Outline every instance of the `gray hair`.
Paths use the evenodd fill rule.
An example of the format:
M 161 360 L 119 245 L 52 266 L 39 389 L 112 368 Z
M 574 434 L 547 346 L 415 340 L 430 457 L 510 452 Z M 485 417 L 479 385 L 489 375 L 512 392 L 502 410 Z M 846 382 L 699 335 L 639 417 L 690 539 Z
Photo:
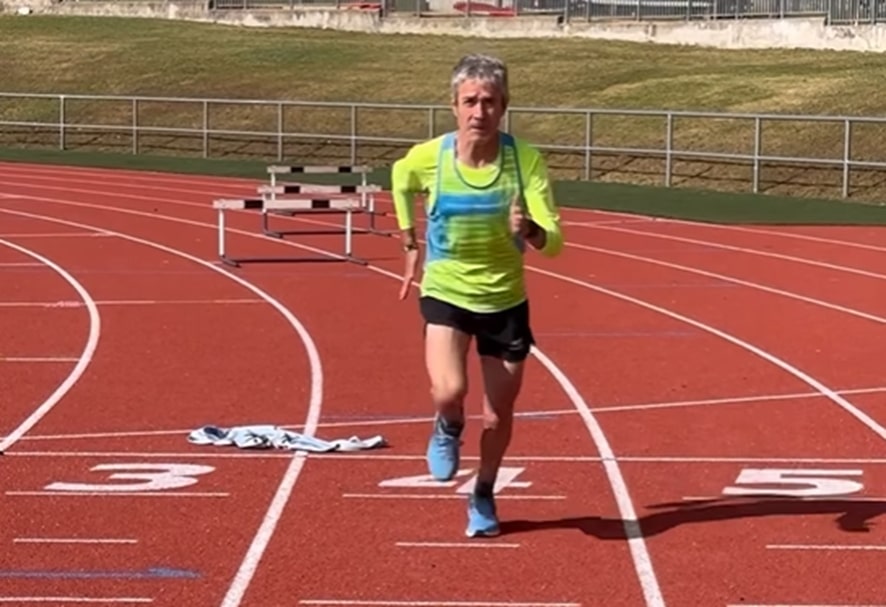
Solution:
M 452 73 L 451 82 L 453 100 L 457 99 L 458 88 L 465 80 L 479 80 L 493 83 L 502 93 L 505 104 L 509 102 L 508 71 L 504 61 L 492 56 L 479 54 L 470 54 L 461 58 L 455 66 Z

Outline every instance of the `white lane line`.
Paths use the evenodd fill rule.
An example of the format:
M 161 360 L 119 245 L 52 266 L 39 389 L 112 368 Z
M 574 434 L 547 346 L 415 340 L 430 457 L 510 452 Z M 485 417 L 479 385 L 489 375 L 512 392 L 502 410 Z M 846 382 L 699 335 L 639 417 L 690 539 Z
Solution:
M 595 229 L 624 233 L 653 238 L 690 243 L 712 248 L 783 260 L 867 277 L 878 279 L 886 279 L 886 274 L 874 272 L 852 267 L 767 251 L 691 238 L 658 233 L 650 231 L 642 231 L 625 228 L 620 228 L 608 226 L 594 226 Z
M 23 422 L 4 438 L 0 442 L 0 454 L 9 449 L 47 414 L 48 414 L 76 383 L 85 372 L 92 359 L 98 344 L 101 330 L 101 321 L 97 306 L 89 292 L 72 276 L 63 268 L 51 260 L 29 249 L 8 241 L 0 239 L 1 244 L 25 254 L 46 265 L 57 273 L 74 288 L 86 306 L 89 318 L 89 328 L 86 343 L 77 363 L 65 379 L 48 398 L 31 413 Z
M 78 232 L 74 233 L 6 233 L 0 234 L 0 238 L 54 238 L 77 237 L 105 237 L 110 236 L 109 234 L 100 232 Z
M 822 393 L 809 391 L 780 394 L 769 394 L 648 403 L 594 407 L 592 410 L 595 414 L 720 405 L 755 403 L 784 400 L 800 400 L 826 398 Z M 22 438 L 23 441 L 45 441 L 108 438 L 126 438 L 160 436 L 186 435 L 194 429 L 127 431 L 41 435 L 31 434 Z M 340 428 L 386 426 L 429 423 L 434 418 L 427 416 L 395 417 L 383 419 L 359 419 L 318 423 L 318 428 Z M 538 418 L 542 420 L 549 417 L 571 416 L 577 414 L 576 408 L 515 412 L 515 417 L 529 419 Z M 878 387 L 835 390 L 836 394 L 847 395 L 872 394 L 886 392 L 886 387 Z M 303 425 L 285 425 L 280 427 L 289 430 L 301 430 Z M 482 419 L 482 415 L 468 415 L 469 419 Z
M 533 347 L 536 356 L 540 361 L 558 381 L 569 396 L 582 418 L 602 459 L 602 463 L 612 489 L 622 521 L 637 576 L 647 605 L 651 607 L 663 607 L 665 603 L 654 570 L 626 482 L 604 432 L 580 393 L 565 374 L 547 356 Z
M 129 306 L 178 305 L 225 305 L 266 303 L 261 299 L 256 298 L 252 299 L 214 299 L 192 300 L 96 300 L 96 304 L 101 307 L 106 306 Z M 0 308 L 62 308 L 66 309 L 83 307 L 84 303 L 71 300 L 43 301 L 20 301 L 0 302 Z
M 69 357 L 0 357 L 0 362 L 15 363 L 59 363 L 78 362 L 81 358 Z
M 323 374 L 319 353 L 313 340 L 306 328 L 301 323 L 283 304 L 255 285 L 221 267 L 177 249 L 171 248 L 157 242 L 143 239 L 124 233 L 107 230 L 91 225 L 25 212 L 0 209 L 1 212 L 38 219 L 88 230 L 102 231 L 124 239 L 158 249 L 194 262 L 234 281 L 269 303 L 287 320 L 300 336 L 308 357 L 310 369 L 310 396 L 305 428 L 306 434 L 315 435 L 321 411 L 323 394 Z M 222 607 L 230 607 L 239 605 L 265 551 L 306 460 L 302 451 L 294 455 L 281 480 L 270 504 L 244 558 L 241 563 L 223 600 Z
M 397 542 L 396 545 L 402 548 L 463 548 L 474 549 L 474 548 L 494 550 L 500 548 L 519 548 L 521 544 L 510 544 L 502 542 Z
M 663 307 L 571 277 L 537 268 L 529 267 L 532 271 L 555 278 L 623 300 L 670 317 L 701 329 L 754 354 L 787 372 L 810 386 L 842 408 L 882 439 L 886 441 L 886 429 L 875 420 L 852 404 L 823 383 L 777 356 L 735 336 L 706 324 Z
M 0 262 L 0 268 L 5 268 L 28 267 L 35 267 L 46 268 L 45 264 L 38 262 Z
M 436 494 L 428 493 L 422 494 L 400 493 L 396 494 L 374 493 L 343 493 L 341 497 L 352 499 L 389 499 L 394 500 L 398 499 L 417 500 L 440 500 L 445 499 L 464 500 L 464 496 L 455 494 Z M 511 500 L 518 501 L 522 500 L 533 501 L 540 501 L 563 500 L 567 498 L 562 495 L 531 495 L 516 494 L 512 495 L 508 494 L 504 495 L 496 495 L 496 500 Z
M 142 597 L 89 597 L 79 596 L 75 597 L 71 596 L 4 596 L 0 595 L 0 605 L 8 603 L 15 605 L 25 603 L 50 603 L 54 604 L 63 603 L 76 603 L 80 604 L 85 603 L 91 604 L 126 603 L 152 603 L 154 599 Z
M 229 450 L 214 450 L 202 452 L 164 452 L 102 451 L 15 451 L 4 454 L 8 457 L 110 458 L 129 457 L 160 459 L 170 458 L 215 459 L 287 459 L 293 457 L 289 451 L 268 450 L 262 451 L 233 449 Z M 856 464 L 879 465 L 886 464 L 886 458 L 836 458 L 728 456 L 639 456 L 620 455 L 617 460 L 626 463 L 675 464 L 746 463 L 823 464 Z M 310 453 L 307 457 L 313 460 L 326 460 L 340 462 L 344 460 L 423 461 L 427 458 L 424 454 L 394 454 L 379 452 L 351 452 L 347 453 Z M 505 456 L 504 461 L 516 463 L 596 463 L 604 460 L 599 456 L 586 456 L 576 455 L 550 456 L 512 453 Z M 479 456 L 465 454 L 461 457 L 466 461 L 479 461 Z
M 886 440 L 886 429 L 865 413 L 857 408 L 837 393 L 814 378 L 772 354 L 725 332 L 670 310 L 622 293 L 554 272 L 527 265 L 527 270 L 531 271 L 593 290 L 643 307 L 699 328 L 751 352 L 788 372 L 840 406 L 881 438 Z M 886 275 L 872 273 L 836 265 L 812 261 L 806 259 L 736 247 L 692 239 L 676 237 L 641 231 L 603 226 L 598 229 L 622 232 L 684 241 L 743 252 L 788 259 L 794 261 L 886 279 Z M 298 218 L 287 218 L 296 221 L 306 221 Z
M 747 496 L 726 496 L 722 495 L 714 496 L 685 496 L 680 499 L 689 502 L 726 502 L 735 503 L 765 500 L 776 500 L 782 502 L 831 502 L 848 503 L 852 502 L 861 503 L 871 503 L 886 504 L 886 497 L 864 496 L 863 497 L 838 495 L 830 496 L 792 496 L 775 493 L 768 494 L 762 492 Z
M 704 276 L 750 288 L 801 301 L 882 324 L 886 324 L 886 318 L 841 305 L 802 295 L 797 293 L 776 288 L 722 274 L 708 271 L 697 268 L 603 248 L 596 247 L 575 243 L 570 243 L 571 247 L 579 249 L 665 267 L 685 272 Z
M 138 539 L 120 538 L 61 538 L 21 537 L 19 538 L 14 538 L 13 543 L 20 544 L 134 544 L 138 543 Z
M 584 400 L 562 371 L 537 348 L 533 346 L 532 353 L 551 371 L 557 370 L 554 376 L 582 416 L 598 449 L 604 456 L 604 467 L 614 493 L 625 527 L 637 577 L 643 593 L 647 607 L 664 607 L 664 602 L 642 534 L 638 534 L 638 524 L 624 480 L 621 475 L 618 465 L 600 428 Z M 72 207 L 93 208 L 129 215 L 146 217 L 156 220 L 198 226 L 216 231 L 217 225 L 180 218 L 142 212 L 49 198 L 28 196 L 28 199 L 50 202 Z M 285 240 L 275 241 L 280 244 L 310 251 L 333 258 L 344 259 L 342 255 Z M 403 277 L 382 268 L 369 265 L 367 269 L 389 277 L 400 283 Z M 263 235 L 228 227 L 229 232 L 266 240 Z M 65 189 L 70 193 L 96 194 L 94 191 Z M 121 195 L 130 198 L 157 201 L 156 197 L 148 197 Z M 177 205 L 198 206 L 173 200 L 168 202 Z M 327 222 L 309 222 L 319 224 L 334 225 Z M 294 221 L 304 221 L 299 218 L 288 218 Z M 48 186 L 47 189 L 61 189 Z M 231 607 L 226 603 L 221 607 Z
M 770 228 L 753 228 L 745 226 L 731 225 L 725 225 L 710 223 L 700 224 L 689 221 L 670 218 L 659 218 L 659 222 L 689 226 L 696 228 L 706 228 L 736 232 L 740 232 L 796 239 L 861 249 L 879 252 L 886 252 L 886 247 L 859 242 L 848 241 L 840 239 L 817 236 L 801 233 L 783 231 L 774 226 Z M 810 225 L 809 228 L 825 228 L 829 226 L 818 226 Z M 837 227 L 853 227 L 851 226 L 833 226 Z M 875 227 L 873 226 L 858 226 L 862 227 Z
M 886 545 L 860 545 L 842 544 L 820 545 L 792 544 L 768 544 L 765 548 L 775 550 L 789 550 L 812 551 L 886 551 Z
M 169 498 L 192 497 L 228 497 L 230 494 L 226 492 L 178 492 L 174 491 L 158 492 L 104 491 L 6 491 L 5 495 L 13 497 L 118 497 L 165 497 Z
M 333 599 L 306 599 L 298 601 L 300 604 L 309 605 L 381 607 L 581 607 L 581 603 L 535 602 L 506 601 L 500 602 L 468 601 L 449 601 L 445 600 L 425 601 L 393 600 L 355 600 Z

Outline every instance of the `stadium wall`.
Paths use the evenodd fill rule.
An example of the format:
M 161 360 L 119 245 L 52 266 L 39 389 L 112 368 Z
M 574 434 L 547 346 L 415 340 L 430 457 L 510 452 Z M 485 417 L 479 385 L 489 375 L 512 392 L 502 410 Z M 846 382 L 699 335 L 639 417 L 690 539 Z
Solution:
M 565 37 L 601 39 L 654 43 L 694 45 L 730 49 L 796 48 L 883 52 L 886 48 L 886 24 L 828 25 L 823 17 L 795 17 L 775 19 L 739 19 L 656 21 L 571 21 L 565 24 L 560 16 L 483 17 L 445 16 L 421 17 L 407 13 L 393 12 L 384 16 L 375 10 L 297 5 L 293 8 L 239 9 L 222 10 L 211 8 L 211 0 L 137 0 L 133 1 L 81 0 L 0 0 L 0 13 L 139 17 L 187 20 L 251 27 L 304 27 L 391 34 L 429 34 L 505 38 L 542 38 Z

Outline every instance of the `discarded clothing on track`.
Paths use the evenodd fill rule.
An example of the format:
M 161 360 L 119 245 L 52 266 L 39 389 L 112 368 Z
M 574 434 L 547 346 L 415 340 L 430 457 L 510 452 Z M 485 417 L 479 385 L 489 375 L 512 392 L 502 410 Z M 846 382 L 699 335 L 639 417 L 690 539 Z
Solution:
M 188 436 L 188 441 L 194 444 L 220 446 L 233 446 L 243 449 L 279 449 L 325 453 L 330 452 L 358 451 L 378 448 L 387 445 L 385 440 L 380 434 L 365 439 L 354 436 L 344 439 L 328 440 L 287 430 L 275 425 L 264 425 L 237 426 L 228 428 L 210 425 L 193 430 Z

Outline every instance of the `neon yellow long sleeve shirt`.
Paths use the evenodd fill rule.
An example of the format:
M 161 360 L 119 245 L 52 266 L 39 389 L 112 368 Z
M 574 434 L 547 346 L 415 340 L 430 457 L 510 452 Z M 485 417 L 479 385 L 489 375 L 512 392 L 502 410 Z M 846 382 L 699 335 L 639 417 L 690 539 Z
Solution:
M 416 223 L 414 202 L 416 194 L 425 193 L 426 237 L 427 243 L 420 294 L 434 297 L 475 312 L 496 312 L 521 304 L 527 297 L 523 263 L 525 244 L 511 234 L 509 224 L 510 205 L 515 196 L 522 196 L 524 212 L 546 232 L 546 242 L 540 253 L 550 257 L 558 255 L 564 246 L 558 211 L 551 190 L 546 163 L 538 150 L 521 139 L 502 132 L 499 161 L 477 169 L 458 162 L 454 154 L 454 132 L 412 146 L 404 157 L 395 162 L 392 169 L 392 192 L 399 229 L 414 228 Z

